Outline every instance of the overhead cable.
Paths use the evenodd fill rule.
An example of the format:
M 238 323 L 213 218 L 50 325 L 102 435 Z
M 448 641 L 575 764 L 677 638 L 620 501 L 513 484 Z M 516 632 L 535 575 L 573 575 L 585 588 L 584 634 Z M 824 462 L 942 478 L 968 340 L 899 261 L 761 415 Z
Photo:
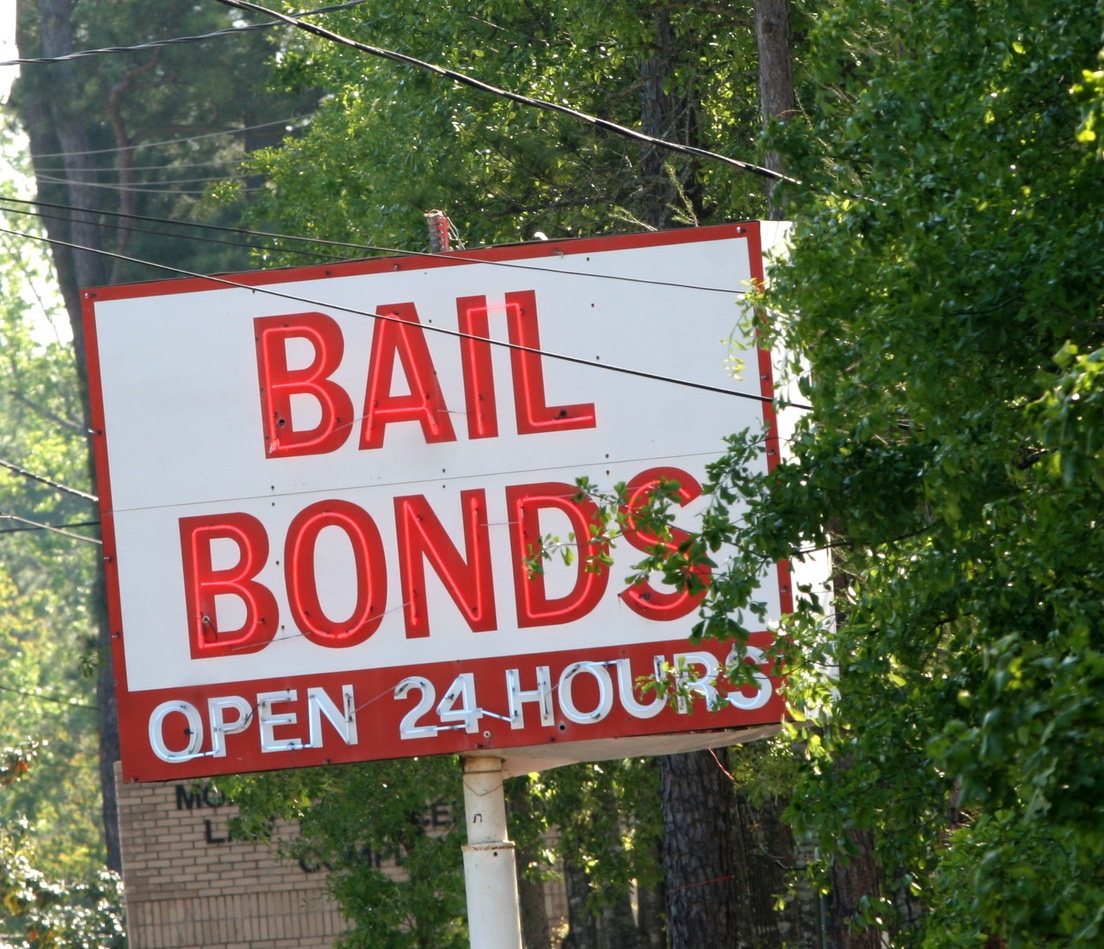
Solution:
M 142 142 L 138 144 L 99 149 L 37 154 L 30 156 L 36 161 L 52 158 L 63 158 L 69 155 L 90 155 L 114 153 L 163 146 L 182 144 L 228 135 L 240 134 L 280 125 L 287 126 L 310 118 L 305 116 L 299 117 L 294 116 L 248 126 L 238 127 L 173 139 L 150 142 Z
M 58 534 L 87 543 L 102 546 L 102 541 L 97 538 L 88 537 L 54 526 L 0 510 L 0 519 L 7 519 L 34 526 L 39 529 Z
M 31 65 L 47 65 L 68 62 L 90 57 L 140 52 L 175 45 L 189 44 L 227 36 L 268 29 L 282 25 L 281 19 L 272 21 L 224 29 L 204 34 L 166 39 L 133 45 L 99 48 L 79 51 L 54 57 L 21 58 L 0 62 L 0 67 Z M 360 5 L 367 0 L 351 0 L 347 2 L 290 15 L 295 18 L 317 15 L 336 11 Z
M 39 693 L 16 689 L 8 686 L 0 685 L 0 691 L 37 699 L 45 702 L 52 703 L 72 708 L 77 708 L 97 711 L 97 707 L 92 705 L 81 703 L 71 699 L 63 699 L 39 694 Z
M 147 184 L 129 185 L 114 183 L 81 182 L 81 187 L 90 187 L 114 191 L 144 194 L 158 194 L 188 196 L 200 196 L 208 193 L 208 189 L 171 188 L 153 187 L 162 184 L 170 185 L 178 183 L 173 181 L 155 181 Z M 53 184 L 68 185 L 72 183 L 70 179 L 41 174 L 38 180 Z M 212 181 L 223 181 L 240 180 L 233 177 L 206 179 Z M 245 189 L 247 193 L 254 189 Z
M 241 157 L 220 159 L 214 158 L 205 161 L 189 162 L 172 162 L 149 165 L 132 165 L 127 168 L 131 171 L 153 171 L 172 170 L 197 167 L 207 167 L 219 165 L 229 165 L 240 166 L 243 160 Z M 70 172 L 93 172 L 104 173 L 118 170 L 113 167 L 90 165 L 86 166 L 65 166 L 49 170 Z
M 165 230 L 120 223 L 101 222 L 99 226 L 136 233 L 148 234 L 170 239 L 228 246 L 240 249 L 245 248 L 275 254 L 282 253 L 334 262 L 350 260 L 348 255 L 327 254 L 299 249 L 274 247 L 240 240 L 231 240 L 194 234 L 168 234 Z M 131 220 L 148 220 L 163 225 L 199 228 L 216 226 L 154 218 L 120 212 L 99 211 L 95 213 Z M 0 213 L 38 217 L 47 220 L 69 221 L 69 217 L 65 214 L 4 207 L 5 198 L 0 198 Z M 76 208 L 65 208 L 72 211 L 81 211 Z
M 89 521 L 68 522 L 60 524 L 46 525 L 42 526 L 36 525 L 29 525 L 7 528 L 0 528 L 0 535 L 48 530 L 60 528 L 68 529 L 84 527 L 99 527 L 101 522 L 97 520 Z
M 7 469 L 21 476 L 47 485 L 61 491 L 93 502 L 98 501 L 97 496 L 68 486 L 47 477 L 36 474 L 20 466 L 0 459 L 0 467 Z
M 548 359 L 701 391 L 768 404 L 775 402 L 772 397 L 748 392 L 742 392 L 723 387 L 614 364 L 596 362 L 586 358 L 529 347 L 511 342 L 471 334 L 430 323 L 421 325 L 424 331 L 459 339 L 468 340 L 541 356 Z M 241 289 L 319 308 L 324 308 L 376 320 L 408 324 L 399 317 L 374 313 L 335 303 L 321 301 L 274 289 L 269 286 L 248 284 L 218 275 L 205 275 L 167 264 L 157 263 L 110 251 L 1 227 L 0 232 L 35 241 L 54 244 L 146 266 L 230 288 Z M 408 255 L 430 259 L 431 254 Z M 785 403 L 796 407 L 810 408 L 797 403 Z M 449 260 L 456 259 L 449 255 L 443 258 Z
M 429 257 L 440 256 L 450 261 L 466 263 L 476 263 L 513 270 L 549 273 L 547 269 L 517 262 L 488 260 L 453 251 L 447 254 L 435 255 L 431 252 L 417 252 L 387 246 L 325 239 L 205 223 L 181 221 L 116 211 L 86 209 L 59 203 L 4 197 L 0 202 L 53 208 L 83 214 L 100 215 L 183 227 L 200 228 L 252 237 L 292 241 L 339 248 L 346 248 L 389 256 L 414 257 Z M 716 287 L 610 274 L 600 274 L 569 270 L 557 270 L 557 275 L 689 290 L 708 293 L 734 294 L 745 293 L 745 288 Z M 42 216 L 39 212 L 10 209 L 12 213 Z M 297 249 L 296 253 L 306 256 L 316 256 Z M 280 252 L 282 248 L 256 248 Z M 330 259 L 348 260 L 348 256 Z
M 159 179 L 141 182 L 138 186 L 125 186 L 113 183 L 102 183 L 78 182 L 82 186 L 89 186 L 120 189 L 125 190 L 129 188 L 135 190 L 144 185 L 172 185 L 205 183 L 244 180 L 249 179 L 250 175 L 240 174 L 209 177 Z M 68 185 L 78 183 L 69 178 L 44 173 L 40 173 L 37 178 L 48 182 Z M 99 171 L 114 170 L 118 169 L 99 169 Z
M 391 50 L 362 43 L 337 33 L 245 0 L 215 0 L 224 5 L 277 18 L 285 23 L 336 44 L 342 45 L 381 58 L 426 70 L 458 83 L 526 106 L 564 114 L 603 130 L 653 147 L 715 161 L 768 178 L 800 185 L 800 181 L 768 168 L 696 147 L 659 138 L 561 104 L 506 90 L 452 69 L 443 67 Z

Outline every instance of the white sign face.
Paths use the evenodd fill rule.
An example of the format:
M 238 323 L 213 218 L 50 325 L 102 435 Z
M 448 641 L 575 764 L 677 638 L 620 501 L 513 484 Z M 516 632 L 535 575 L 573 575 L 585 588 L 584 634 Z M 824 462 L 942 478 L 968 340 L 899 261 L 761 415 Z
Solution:
M 641 500 L 662 480 L 677 482 L 684 505 L 675 521 L 692 530 L 705 470 L 732 431 L 772 426 L 770 360 L 749 337 L 742 296 L 762 274 L 758 223 L 617 238 L 546 243 L 431 257 L 420 256 L 88 291 L 85 304 L 125 777 L 155 780 L 291 766 L 757 725 L 781 719 L 782 702 L 767 675 L 711 713 L 705 701 L 670 707 L 634 685 L 659 663 L 684 664 L 706 678 L 694 687 L 705 696 L 728 647 L 687 644 L 697 601 L 671 587 L 627 586 L 624 578 L 652 540 L 629 530 L 614 548 L 612 568 L 586 570 L 587 544 L 571 565 L 555 558 L 534 576 L 529 563 L 546 535 L 587 538 L 596 509 L 576 496 L 578 477 L 608 488 L 622 481 Z M 788 608 L 788 573 L 781 567 L 760 592 L 773 616 Z

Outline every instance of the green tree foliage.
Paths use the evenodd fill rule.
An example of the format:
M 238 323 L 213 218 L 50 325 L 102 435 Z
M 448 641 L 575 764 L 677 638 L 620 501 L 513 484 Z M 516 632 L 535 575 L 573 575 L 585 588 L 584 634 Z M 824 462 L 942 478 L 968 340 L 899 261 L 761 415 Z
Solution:
M 810 39 L 817 98 L 805 126 L 794 122 L 779 140 L 804 188 L 794 190 L 792 251 L 772 269 L 772 286 L 762 299 L 775 336 L 789 348 L 804 410 L 785 461 L 766 477 L 749 477 L 745 464 L 756 434 L 733 438 L 731 453 L 712 469 L 715 507 L 700 536 L 708 545 L 739 533 L 742 552 L 712 586 L 701 635 L 741 636 L 738 609 L 748 607 L 748 583 L 765 563 L 830 546 L 835 560 L 834 630 L 826 634 L 810 589 L 783 628 L 792 638 L 792 695 L 818 727 L 801 731 L 807 755 L 793 806 L 799 825 L 846 864 L 863 834 L 873 834 L 881 880 L 856 903 L 853 923 L 888 928 L 896 945 L 981 946 L 991 934 L 1013 946 L 1099 946 L 1104 935 L 1104 826 L 1100 762 L 1104 747 L 1104 548 L 1100 529 L 1104 360 L 1104 163 L 1099 150 L 1101 6 L 1096 0 L 974 2 L 853 0 L 824 14 Z M 835 666 L 832 676 L 814 676 L 815 663 Z
M 88 428 L 85 355 L 79 289 L 127 280 L 165 277 L 165 271 L 136 261 L 158 262 L 193 271 L 213 272 L 245 266 L 249 251 L 242 243 L 172 223 L 235 223 L 241 207 L 202 202 L 213 182 L 234 174 L 242 157 L 252 148 L 280 139 L 291 118 L 307 112 L 313 99 L 288 100 L 264 90 L 265 62 L 274 49 L 272 33 L 246 32 L 207 41 L 67 59 L 73 52 L 106 47 L 124 47 L 221 30 L 241 22 L 214 4 L 23 0 L 17 4 L 20 57 L 45 57 L 49 62 L 24 66 L 9 103 L 30 141 L 39 209 L 8 202 L 9 214 L 24 213 L 15 229 L 27 232 L 36 212 L 52 245 L 55 274 L 70 321 L 78 398 L 64 415 L 83 434 Z M 79 588 L 98 635 L 97 690 L 103 818 L 108 866 L 120 867 L 113 767 L 119 752 L 102 569 L 88 574 Z M 91 468 L 86 446 L 81 447 L 84 469 Z
M 299 822 L 300 835 L 281 845 L 284 857 L 331 871 L 332 889 L 352 927 L 341 943 L 348 949 L 387 947 L 391 949 L 462 949 L 468 945 L 461 846 L 465 841 L 460 762 L 453 756 L 277 772 L 219 779 L 218 785 L 241 809 L 234 836 L 268 839 L 274 815 Z M 649 761 L 635 760 L 565 768 L 511 780 L 509 797 L 524 804 L 511 810 L 511 837 L 533 861 L 521 871 L 536 880 L 548 878 L 558 857 L 568 862 L 574 875 L 568 893 L 580 900 L 579 922 L 609 929 L 621 908 L 632 928 L 628 897 L 635 880 L 642 887 L 654 885 L 659 875 L 654 856 L 659 830 L 655 768 Z M 383 872 L 379 863 L 394 859 L 404 872 L 398 881 Z
M 63 236 L 73 206 L 92 209 L 98 247 L 203 273 L 245 268 L 249 247 L 216 234 L 165 226 L 164 221 L 234 224 L 243 207 L 202 201 L 218 181 L 239 180 L 244 199 L 262 182 L 241 177 L 239 162 L 251 149 L 276 142 L 309 111 L 316 97 L 311 90 L 292 98 L 265 89 L 266 62 L 278 50 L 278 31 L 245 32 L 202 42 L 78 59 L 69 63 L 25 66 L 13 91 L 12 105 L 31 133 L 40 198 L 61 207 L 46 208 L 53 236 Z M 195 36 L 252 22 L 216 4 L 50 0 L 47 6 L 19 3 L 20 54 L 27 57 L 75 50 L 131 46 L 173 38 Z M 103 283 L 165 278 L 167 273 L 129 261 L 103 261 Z M 54 49 L 59 37 L 43 37 L 44 16 L 70 19 L 69 50 Z M 83 153 L 61 154 L 80 140 Z M 157 221 L 130 219 L 135 214 Z
M 219 783 L 242 808 L 234 830 L 235 835 L 266 838 L 271 830 L 270 818 L 277 815 L 299 821 L 302 834 L 284 846 L 284 854 L 309 866 L 330 869 L 332 889 L 353 928 L 340 942 L 347 949 L 462 949 L 468 945 L 464 913 L 463 875 L 460 852 L 464 834 L 454 826 L 453 817 L 462 814 L 460 767 L 454 757 L 418 759 L 414 766 L 404 761 L 285 771 L 260 776 L 220 779 Z M 378 867 L 379 861 L 395 859 L 405 871 L 406 881 L 395 882 Z
M 251 159 L 269 183 L 252 208 L 287 233 L 418 251 L 427 245 L 422 212 L 443 207 L 468 245 L 530 239 L 538 232 L 563 236 L 754 216 L 767 209 L 758 179 L 724 166 L 685 161 L 600 133 L 575 120 L 528 108 L 443 81 L 430 73 L 376 59 L 299 33 L 281 51 L 275 82 L 291 95 L 316 86 L 326 92 L 305 133 Z M 464 0 L 441 4 L 416 1 L 401 8 L 375 1 L 320 19 L 326 26 L 364 43 L 397 50 L 522 93 L 560 102 L 663 137 L 749 158 L 760 123 L 751 9 L 647 2 L 543 4 Z M 546 849 L 539 832 L 556 825 L 573 907 L 573 945 L 621 944 L 635 945 L 629 895 L 634 879 L 644 890 L 658 882 L 659 784 L 655 767 L 638 762 L 609 762 L 598 768 L 569 768 L 529 779 L 529 808 L 512 816 L 511 830 L 526 854 Z M 337 893 L 365 939 L 385 939 L 379 926 L 403 917 L 374 910 L 362 892 L 412 913 L 424 894 L 387 885 L 348 856 L 345 840 L 359 839 L 309 815 L 328 806 L 314 793 L 302 808 L 277 789 L 278 813 L 303 817 L 303 847 L 318 847 L 338 872 Z M 334 800 L 357 801 L 341 789 L 377 774 L 425 773 L 398 809 L 401 816 L 454 788 L 460 769 L 454 763 L 437 786 L 423 760 L 414 765 L 366 766 L 327 778 Z M 266 817 L 270 792 L 292 779 L 266 775 L 246 780 L 235 794 L 248 812 Z M 662 928 L 653 907 L 639 925 L 657 935 Z M 527 872 L 537 877 L 551 869 L 547 861 L 532 861 Z M 378 824 L 371 833 L 392 835 L 402 826 Z M 395 778 L 368 778 L 398 792 Z
M 15 824 L 5 822 L 0 828 L 0 936 L 4 946 L 19 949 L 123 949 L 126 943 L 123 919 L 123 897 L 121 880 L 110 872 L 100 871 L 87 883 L 69 884 L 40 869 L 33 839 L 26 822 Z M 31 742 L 19 747 L 0 749 L 0 800 L 34 773 L 39 742 Z
M 253 165 L 270 183 L 255 205 L 292 233 L 421 250 L 427 242 L 420 212 L 444 207 L 467 244 L 531 239 L 538 230 L 553 236 L 587 235 L 678 220 L 702 223 L 752 216 L 764 207 L 758 180 L 731 168 L 678 159 L 596 131 L 577 120 L 529 108 L 443 80 L 435 75 L 297 34 L 282 53 L 275 81 L 291 95 L 316 86 L 327 91 L 305 135 L 257 158 Z M 439 3 L 420 0 L 398 7 L 374 1 L 323 19 L 326 26 L 362 42 L 403 52 L 518 92 L 564 104 L 664 137 L 747 158 L 754 150 L 758 96 L 750 9 L 633 0 L 603 5 L 565 0 L 553 4 L 463 0 Z
M 100 794 L 96 772 L 96 719 L 93 684 L 80 671 L 95 665 L 95 626 L 87 614 L 84 593 L 92 579 L 97 549 L 77 539 L 37 528 L 35 524 L 70 525 L 72 533 L 94 538 L 96 518 L 94 503 L 7 469 L 0 469 L 0 658 L 0 746 L 17 747 L 31 739 L 37 746 L 36 766 L 21 782 L 0 794 L 0 826 L 11 827 L 23 822 L 36 840 L 45 870 L 72 878 L 85 878 L 103 863 L 102 829 L 97 822 Z M 55 299 L 41 299 L 48 267 L 32 243 L 4 235 L 0 237 L 0 271 L 4 276 L 0 308 L 0 459 L 78 490 L 88 491 L 79 391 L 71 349 L 57 337 L 48 318 L 58 308 Z

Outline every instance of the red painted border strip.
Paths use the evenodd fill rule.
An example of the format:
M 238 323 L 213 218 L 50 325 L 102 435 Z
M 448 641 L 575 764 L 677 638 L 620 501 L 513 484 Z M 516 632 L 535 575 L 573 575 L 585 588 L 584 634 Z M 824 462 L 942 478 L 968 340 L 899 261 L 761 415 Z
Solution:
M 403 669 L 368 670 L 132 693 L 120 699 L 121 740 L 124 748 L 124 778 L 128 781 L 177 780 L 202 776 L 439 754 L 514 748 L 581 741 L 746 727 L 780 722 L 786 713 L 778 677 L 763 687 L 764 704 L 754 709 L 709 711 L 703 698 L 695 695 L 685 715 L 669 704 L 654 718 L 638 718 L 628 712 L 620 697 L 616 660 L 628 660 L 632 682 L 653 673 L 653 656 L 663 656 L 671 664 L 678 653 L 708 653 L 719 667 L 727 659 L 729 645 L 715 642 L 691 646 L 685 639 L 663 642 L 461 662 L 444 662 Z M 352 686 L 359 742 L 347 745 L 328 721 L 322 721 L 323 747 L 263 752 L 257 715 L 243 732 L 226 736 L 226 757 L 212 757 L 207 699 L 238 695 L 256 709 L 258 695 L 296 690 L 297 700 L 272 706 L 274 715 L 294 715 L 295 723 L 275 725 L 271 734 L 279 740 L 308 740 L 306 689 L 321 688 L 340 707 L 343 686 Z M 404 699 L 395 699 L 395 687 L 410 674 L 432 681 L 436 698 L 415 724 L 440 724 L 435 708 L 460 673 L 472 675 L 477 707 L 501 717 L 508 713 L 506 670 L 518 669 L 521 690 L 537 689 L 537 667 L 548 666 L 553 698 L 554 722 L 543 726 L 535 701 L 523 703 L 525 728 L 515 729 L 500 717 L 482 716 L 473 735 L 459 728 L 439 731 L 436 737 L 400 738 L 400 724 L 423 696 L 419 688 L 411 689 Z M 148 726 L 152 712 L 165 701 L 184 701 L 196 706 L 205 724 L 200 758 L 176 763 L 165 762 L 152 751 Z M 611 711 L 599 721 L 579 724 L 566 716 L 557 685 L 564 670 L 579 662 L 600 663 L 609 675 L 613 690 Z M 599 693 L 595 673 L 580 673 L 570 687 L 577 710 L 587 714 L 597 706 Z M 172 750 L 184 750 L 189 739 L 185 717 L 176 711 L 164 718 L 163 741 Z M 765 649 L 772 638 L 768 632 L 754 635 L 751 643 Z M 636 701 L 648 706 L 656 697 L 635 690 Z M 750 700 L 758 694 L 753 686 L 739 693 Z

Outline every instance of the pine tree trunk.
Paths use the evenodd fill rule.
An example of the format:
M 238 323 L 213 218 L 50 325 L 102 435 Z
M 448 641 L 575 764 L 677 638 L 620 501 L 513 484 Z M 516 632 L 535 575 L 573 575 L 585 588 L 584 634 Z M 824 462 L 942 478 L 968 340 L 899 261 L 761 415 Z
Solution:
M 590 887 L 585 870 L 568 857 L 564 858 L 564 879 L 567 898 L 569 928 L 561 949 L 598 949 L 598 936 L 597 921 L 587 906 Z
M 540 880 L 531 879 L 526 870 L 533 856 L 520 848 L 515 851 L 517 866 L 523 949 L 551 949 L 551 936 L 544 896 L 543 886 Z
M 793 75 L 789 0 L 754 0 L 755 27 L 759 66 L 759 81 L 762 117 L 765 128 L 773 118 L 785 123 L 796 113 L 796 99 Z M 767 181 L 767 193 L 771 206 L 771 219 L 780 220 L 784 215 L 782 202 L 776 199 L 777 181 Z M 781 159 L 777 152 L 769 152 L 766 158 L 766 167 L 775 172 L 782 172 Z
M 780 898 L 794 882 L 792 877 L 796 864 L 797 849 L 791 830 L 780 818 L 787 802 L 769 796 L 757 807 L 746 794 L 736 793 L 734 804 L 738 917 L 739 945 L 754 949 L 819 949 L 818 918 L 818 899 L 808 887 L 798 886 L 796 897 L 787 901 L 782 909 L 776 908 Z
M 515 850 L 518 885 L 518 893 L 523 949 L 551 949 L 551 937 L 542 881 L 528 873 L 529 865 L 539 865 L 539 856 L 525 845 L 518 843 Z M 532 808 L 528 785 L 518 782 L 506 785 L 509 789 L 506 802 L 508 819 L 528 814 Z
M 881 934 L 874 930 L 852 932 L 852 924 L 859 911 L 860 900 L 864 897 L 871 899 L 876 898 L 879 892 L 877 866 L 874 855 L 874 845 L 872 832 L 853 829 L 847 829 L 847 835 L 855 846 L 856 854 L 846 864 L 836 857 L 832 865 L 832 886 L 831 907 L 828 923 L 828 936 L 831 949 L 881 949 Z
M 663 804 L 664 856 L 667 892 L 667 925 L 671 949 L 699 949 L 705 945 L 715 949 L 737 949 L 738 941 L 735 858 L 733 842 L 733 792 L 731 782 L 711 753 L 703 751 L 660 758 L 661 790 Z

